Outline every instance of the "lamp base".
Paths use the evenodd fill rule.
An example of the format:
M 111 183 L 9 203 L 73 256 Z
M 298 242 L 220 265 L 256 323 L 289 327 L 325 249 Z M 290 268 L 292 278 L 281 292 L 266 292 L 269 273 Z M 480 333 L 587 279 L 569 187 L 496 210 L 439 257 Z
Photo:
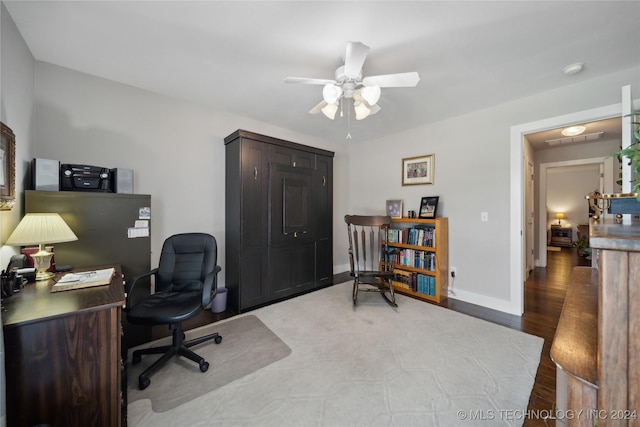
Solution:
M 46 271 L 50 268 L 51 260 L 54 254 L 51 252 L 45 250 L 41 250 L 36 253 L 31 255 L 34 262 L 34 266 L 36 270 L 36 274 L 35 281 L 42 281 L 51 279 L 54 275 L 53 273 Z

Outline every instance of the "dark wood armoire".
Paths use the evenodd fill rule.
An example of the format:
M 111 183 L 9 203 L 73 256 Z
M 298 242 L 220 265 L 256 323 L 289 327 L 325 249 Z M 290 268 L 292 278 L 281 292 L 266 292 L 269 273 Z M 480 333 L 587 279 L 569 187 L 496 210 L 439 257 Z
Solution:
M 228 308 L 239 313 L 280 300 L 330 285 L 333 279 L 332 238 L 332 192 L 333 152 L 299 144 L 242 130 L 238 130 L 225 138 L 226 160 L 225 212 L 226 216 L 225 257 L 225 285 L 228 290 Z

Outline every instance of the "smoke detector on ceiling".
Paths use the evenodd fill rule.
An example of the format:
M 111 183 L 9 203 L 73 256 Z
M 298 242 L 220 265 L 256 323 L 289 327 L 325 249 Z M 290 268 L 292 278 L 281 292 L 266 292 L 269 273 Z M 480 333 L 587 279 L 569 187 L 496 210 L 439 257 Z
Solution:
M 584 67 L 584 63 L 576 63 L 567 66 L 563 68 L 563 73 L 568 76 L 573 75 L 580 73 L 583 69 Z

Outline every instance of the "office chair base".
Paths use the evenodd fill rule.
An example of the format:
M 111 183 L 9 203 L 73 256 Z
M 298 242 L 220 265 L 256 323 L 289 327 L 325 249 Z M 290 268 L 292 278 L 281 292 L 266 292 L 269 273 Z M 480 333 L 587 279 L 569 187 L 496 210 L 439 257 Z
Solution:
M 185 335 L 181 325 L 173 325 L 173 340 L 171 345 L 135 350 L 132 355 L 132 363 L 140 363 L 142 355 L 157 354 L 163 355 L 139 375 L 139 389 L 144 391 L 150 384 L 150 375 L 161 367 L 169 360 L 175 356 L 183 356 L 197 363 L 201 372 L 206 372 L 209 367 L 209 363 L 205 359 L 189 349 L 191 347 L 209 340 L 213 340 L 217 344 L 221 343 L 223 337 L 215 333 L 184 342 Z

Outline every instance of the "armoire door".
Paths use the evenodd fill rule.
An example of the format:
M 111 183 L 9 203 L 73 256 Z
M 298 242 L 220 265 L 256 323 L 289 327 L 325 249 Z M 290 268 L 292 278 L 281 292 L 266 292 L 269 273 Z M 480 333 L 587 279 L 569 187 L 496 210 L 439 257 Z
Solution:
M 241 157 L 242 166 L 241 177 L 242 183 L 240 237 L 241 245 L 239 253 L 240 280 L 243 285 L 240 289 L 241 308 L 250 307 L 269 301 L 269 293 L 266 278 L 266 262 L 263 258 L 263 253 L 266 247 L 264 227 L 266 215 L 266 188 L 267 181 L 266 174 L 267 164 L 265 158 L 267 154 L 262 143 L 243 138 L 242 144 Z
M 316 155 L 316 166 L 313 178 L 313 199 L 316 225 L 315 254 L 316 274 L 315 276 L 316 286 L 326 285 L 332 283 L 333 277 L 332 240 L 333 229 L 332 225 L 333 221 L 332 214 L 333 213 L 332 204 L 333 197 L 332 190 L 333 186 L 331 181 L 332 177 L 332 157 Z
M 312 184 L 313 170 L 309 168 L 287 166 L 272 163 L 270 172 L 269 229 L 269 244 L 270 288 L 273 295 L 277 298 L 313 288 L 315 279 L 315 247 L 314 243 L 315 229 L 312 199 Z

